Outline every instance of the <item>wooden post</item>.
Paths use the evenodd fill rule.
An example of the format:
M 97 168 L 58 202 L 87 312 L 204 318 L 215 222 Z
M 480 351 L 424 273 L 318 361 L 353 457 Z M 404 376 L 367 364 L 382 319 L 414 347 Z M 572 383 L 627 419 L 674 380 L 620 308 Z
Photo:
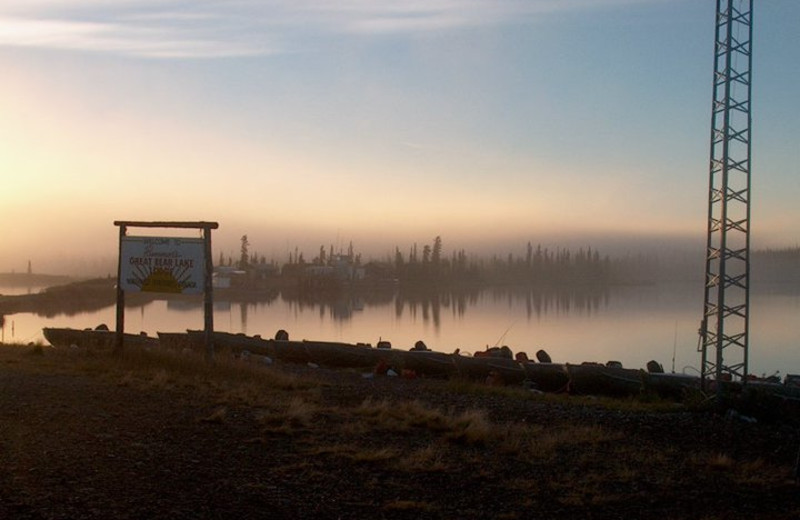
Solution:
M 207 227 L 204 230 L 205 269 L 204 288 L 204 326 L 205 338 L 206 356 L 208 361 L 213 361 L 214 356 L 213 333 L 214 326 L 213 321 L 213 264 L 211 242 L 211 229 Z
M 117 273 L 116 294 L 116 320 L 114 353 L 118 354 L 122 352 L 124 345 L 124 315 L 125 297 L 121 282 L 122 256 L 122 243 L 126 233 L 127 227 L 124 225 L 119 225 L 119 246 Z

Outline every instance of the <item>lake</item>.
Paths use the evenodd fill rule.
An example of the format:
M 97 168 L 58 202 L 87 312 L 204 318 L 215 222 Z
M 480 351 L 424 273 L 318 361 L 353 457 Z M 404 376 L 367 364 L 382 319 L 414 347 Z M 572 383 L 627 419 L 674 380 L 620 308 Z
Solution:
M 669 370 L 693 373 L 699 366 L 697 331 L 702 313 L 702 286 L 692 282 L 615 288 L 589 293 L 535 293 L 527 290 L 487 289 L 458 294 L 429 295 L 392 292 L 376 295 L 344 296 L 321 303 L 274 295 L 261 301 L 239 302 L 215 301 L 214 322 L 216 330 L 272 337 L 278 329 L 288 330 L 290 338 L 375 343 L 380 339 L 391 341 L 394 347 L 408 349 L 419 339 L 437 351 L 471 353 L 489 346 L 507 345 L 532 357 L 538 349 L 545 349 L 556 362 L 608 361 L 617 360 L 629 367 L 642 367 L 653 358 Z M 800 319 L 800 288 L 767 283 L 751 288 L 750 327 L 750 372 L 755 374 L 800 373 Z M 126 307 L 126 332 L 180 331 L 203 328 L 202 300 L 158 300 L 139 306 Z M 44 342 L 42 327 L 87 328 L 103 323 L 115 328 L 115 308 L 111 306 L 98 311 L 48 317 L 27 313 L 7 315 L 1 333 L 2 342 Z

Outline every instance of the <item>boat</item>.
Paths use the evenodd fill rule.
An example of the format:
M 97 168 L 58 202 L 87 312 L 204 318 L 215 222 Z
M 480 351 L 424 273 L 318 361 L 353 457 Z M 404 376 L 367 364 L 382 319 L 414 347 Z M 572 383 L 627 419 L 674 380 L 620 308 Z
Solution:
M 312 363 L 335 367 L 372 368 L 381 362 L 391 363 L 394 357 L 403 351 L 391 349 L 374 348 L 365 344 L 353 344 L 325 341 L 274 339 L 265 339 L 259 336 L 252 336 L 214 331 L 213 342 L 216 350 L 225 350 L 239 356 L 244 350 L 251 354 L 261 355 L 292 363 Z M 203 347 L 205 340 L 205 332 L 197 330 L 188 330 L 189 343 L 196 348 Z
M 642 376 L 643 380 L 643 389 L 645 393 L 651 393 L 666 399 L 681 400 L 685 398 L 687 393 L 699 391 L 701 388 L 701 382 L 699 377 L 695 375 L 676 373 L 650 372 L 643 372 Z
M 403 362 L 403 369 L 411 371 L 415 374 L 421 374 L 429 377 L 448 378 L 459 375 L 458 369 L 454 360 L 456 355 L 426 350 L 419 350 L 415 351 L 409 351 L 405 354 L 401 354 Z
M 610 366 L 597 363 L 584 363 L 580 364 L 567 364 L 566 369 L 569 379 L 569 393 L 580 395 L 603 395 L 617 397 L 623 397 L 640 394 L 643 389 L 643 371 L 636 369 L 628 369 L 617 366 Z
M 93 329 L 53 328 L 43 328 L 43 335 L 48 342 L 55 347 L 69 348 L 74 347 L 97 349 L 114 348 L 116 340 L 116 332 L 110 330 L 106 327 L 101 326 Z M 136 334 L 124 333 L 124 346 L 133 345 L 139 347 L 157 348 L 160 344 L 158 338 L 149 336 L 145 333 Z
M 157 335 L 160 347 L 163 349 L 181 351 L 185 349 L 192 349 L 194 346 L 190 337 L 186 332 L 162 332 L 158 331 Z
M 527 380 L 531 383 L 533 388 L 542 392 L 555 393 L 563 393 L 569 391 L 570 377 L 565 364 L 548 362 L 544 363 L 538 363 L 530 361 L 522 364 L 525 371 Z
M 464 356 L 457 354 L 452 354 L 452 359 L 458 375 L 467 379 L 480 381 L 488 379 L 495 384 L 520 384 L 528 377 L 525 368 L 516 360 L 502 357 L 482 356 Z

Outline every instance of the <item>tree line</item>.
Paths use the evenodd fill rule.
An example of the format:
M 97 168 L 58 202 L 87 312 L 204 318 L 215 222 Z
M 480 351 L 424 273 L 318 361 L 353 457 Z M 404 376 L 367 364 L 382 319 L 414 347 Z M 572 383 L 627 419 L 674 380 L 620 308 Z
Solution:
M 463 248 L 446 253 L 441 236 L 436 236 L 431 243 L 419 245 L 415 243 L 406 249 L 395 246 L 393 254 L 381 259 L 364 261 L 361 253 L 357 252 L 352 242 L 344 249 L 335 250 L 334 246 L 321 245 L 316 255 L 309 259 L 297 248 L 288 253 L 288 258 L 281 264 L 273 260 L 269 263 L 276 266 L 276 274 L 299 277 L 311 266 L 347 266 L 363 269 L 367 281 L 390 280 L 402 283 L 435 283 L 439 284 L 458 283 L 527 283 L 541 285 L 585 284 L 608 283 L 613 270 L 611 260 L 592 247 L 575 251 L 565 248 L 552 249 L 527 242 L 524 255 L 502 254 L 480 255 L 468 252 Z M 268 262 L 265 257 L 251 252 L 249 239 L 245 234 L 241 239 L 241 248 L 238 260 L 220 253 L 218 265 L 232 265 L 244 271 Z
M 446 252 L 442 236 L 436 236 L 430 243 L 414 244 L 405 248 L 395 245 L 394 252 L 381 259 L 364 259 L 351 242 L 344 248 L 335 249 L 333 245 L 320 245 L 314 256 L 308 257 L 296 246 L 283 261 L 269 260 L 263 255 L 251 252 L 249 238 L 245 234 L 241 239 L 241 248 L 237 259 L 220 253 L 218 265 L 234 266 L 245 271 L 269 263 L 276 275 L 299 277 L 311 266 L 347 266 L 363 269 L 367 281 L 390 280 L 402 283 L 429 283 L 442 284 L 465 283 L 550 285 L 633 284 L 702 279 L 702 251 L 677 257 L 660 254 L 629 254 L 613 259 L 592 247 L 573 249 L 560 247 L 550 248 L 528 241 L 521 253 L 493 253 L 481 255 L 468 252 L 462 248 Z M 800 281 L 800 248 L 755 250 L 751 253 L 752 275 L 754 280 L 773 281 Z
M 393 262 L 394 273 L 400 281 L 435 281 L 442 282 L 457 281 L 499 283 L 526 283 L 544 285 L 607 283 L 611 274 L 609 258 L 591 247 L 574 251 L 564 248 L 551 249 L 527 242 L 524 255 L 504 254 L 492 254 L 487 257 L 468 253 L 465 249 L 454 250 L 450 255 L 444 254 L 442 238 L 438 235 L 431 244 L 425 244 L 420 251 L 416 244 L 405 254 L 396 247 Z

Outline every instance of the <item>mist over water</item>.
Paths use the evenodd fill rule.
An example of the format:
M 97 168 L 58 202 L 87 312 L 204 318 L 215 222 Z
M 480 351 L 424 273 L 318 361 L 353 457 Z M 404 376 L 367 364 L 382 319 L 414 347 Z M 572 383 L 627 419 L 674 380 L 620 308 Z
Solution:
M 252 252 L 282 265 L 296 249 L 311 259 L 321 246 L 332 246 L 337 251 L 346 249 L 351 242 L 366 261 L 393 259 L 396 247 L 405 253 L 416 244 L 420 247 L 438 235 L 442 235 L 446 255 L 464 249 L 468 255 L 487 259 L 493 256 L 524 255 L 528 242 L 552 250 L 590 248 L 613 258 L 632 256 L 659 257 L 669 264 L 691 264 L 698 266 L 694 270 L 702 274 L 702 261 L 704 248 L 703 236 L 699 234 L 657 232 L 645 233 L 553 231 L 539 232 L 515 232 L 513 236 L 498 237 L 494 232 L 476 233 L 474 229 L 464 232 L 433 229 L 429 232 L 411 233 L 396 229 L 385 229 L 372 233 L 349 233 L 301 232 L 254 225 L 227 227 L 224 222 L 212 238 L 213 259 L 216 264 L 220 254 L 236 257 L 240 248 L 240 237 L 245 234 L 249 237 Z M 0 272 L 24 272 L 30 260 L 34 272 L 83 277 L 112 276 L 116 273 L 118 240 L 114 226 L 110 221 L 101 239 L 77 249 L 69 240 L 57 239 L 48 242 L 48 248 L 13 251 L 7 251 L 0 260 Z

